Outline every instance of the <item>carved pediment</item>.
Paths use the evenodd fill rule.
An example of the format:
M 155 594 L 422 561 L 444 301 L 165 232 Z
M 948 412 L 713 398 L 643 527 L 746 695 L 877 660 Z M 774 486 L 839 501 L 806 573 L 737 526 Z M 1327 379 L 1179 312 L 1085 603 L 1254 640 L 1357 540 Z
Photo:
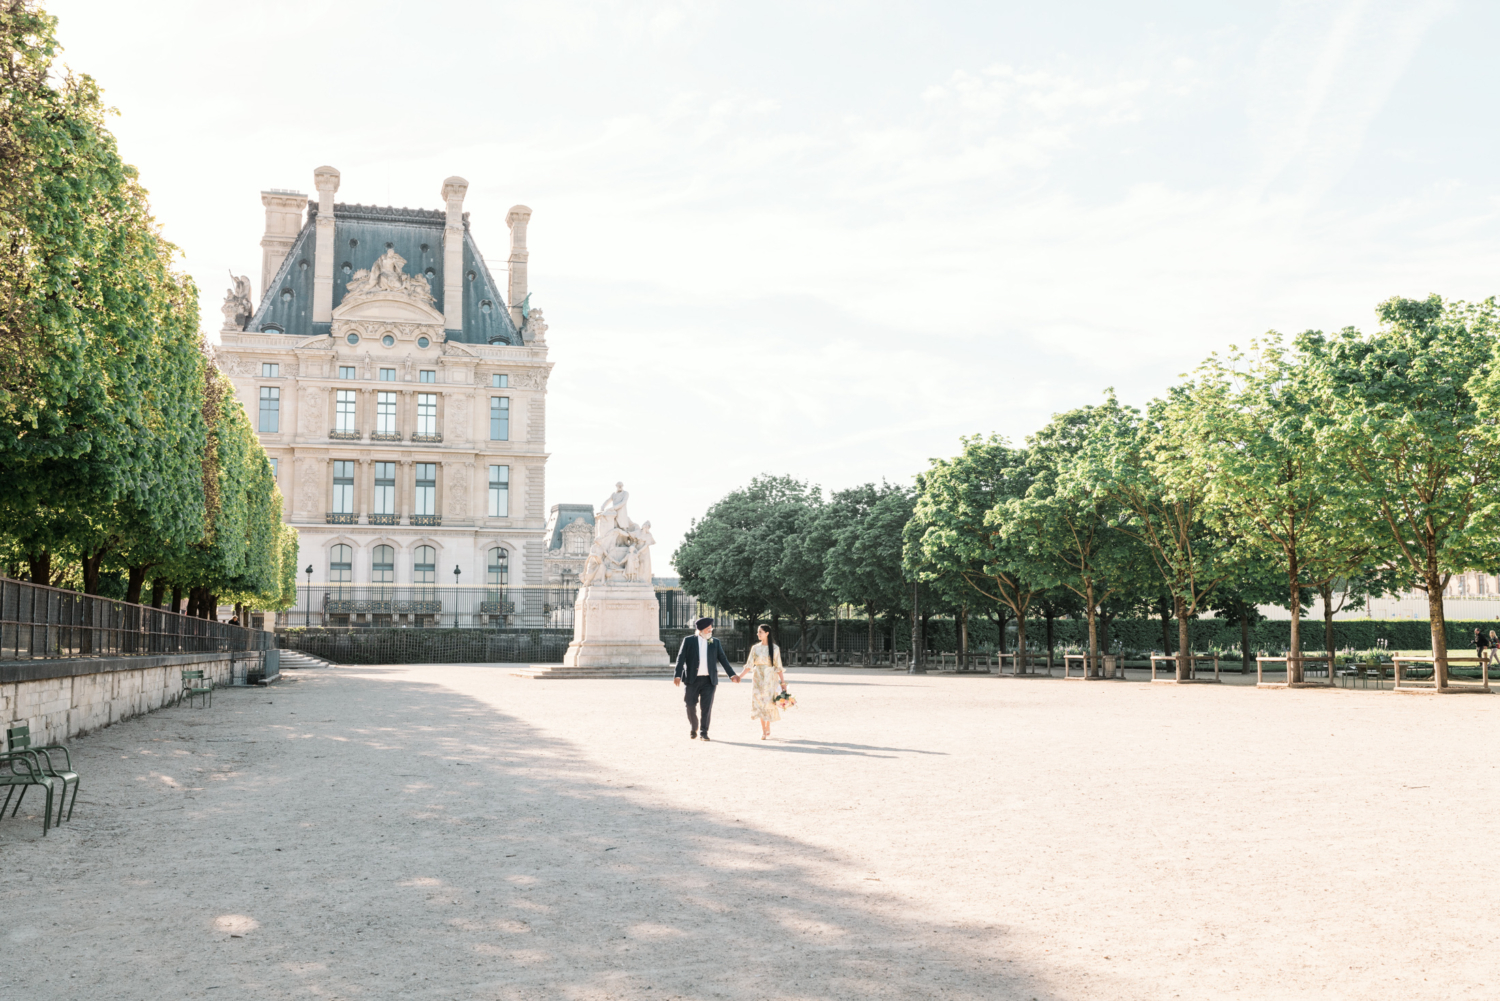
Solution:
M 334 320 L 366 320 L 427 323 L 443 323 L 443 316 L 433 308 L 433 297 L 425 274 L 409 275 L 405 273 L 406 260 L 392 249 L 387 249 L 370 268 L 356 271 L 348 281 L 343 300 L 333 314 Z
M 430 305 L 421 302 L 400 292 L 375 291 L 363 293 L 357 297 L 348 297 L 332 312 L 332 319 L 356 322 L 380 322 L 437 324 L 440 328 L 444 321 L 444 316 Z

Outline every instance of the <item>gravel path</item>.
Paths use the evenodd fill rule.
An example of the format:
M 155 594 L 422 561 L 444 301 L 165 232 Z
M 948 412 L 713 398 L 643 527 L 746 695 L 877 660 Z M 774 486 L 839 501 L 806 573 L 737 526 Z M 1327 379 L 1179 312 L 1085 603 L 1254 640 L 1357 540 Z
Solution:
M 84 784 L 74 821 L 42 839 L 38 819 L 0 821 L 0 997 L 61 998 L 866 999 L 1486 999 L 1500 996 L 1500 888 L 1491 870 L 1500 793 L 1494 750 L 1500 701 L 1494 698 L 925 676 L 839 669 L 791 671 L 800 704 L 763 744 L 748 714 L 749 686 L 721 686 L 712 743 L 689 742 L 678 692 L 662 681 L 526 681 L 489 665 L 299 671 L 270 689 L 220 691 L 212 709 L 169 708 L 73 742 Z

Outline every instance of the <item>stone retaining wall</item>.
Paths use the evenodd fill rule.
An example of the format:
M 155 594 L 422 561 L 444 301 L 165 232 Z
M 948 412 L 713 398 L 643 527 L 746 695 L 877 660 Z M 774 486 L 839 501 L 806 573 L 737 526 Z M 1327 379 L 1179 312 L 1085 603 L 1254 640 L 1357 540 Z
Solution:
M 259 658 L 260 654 L 242 652 L 130 657 L 41 660 L 0 663 L 0 723 L 23 721 L 30 725 L 33 743 L 64 742 L 70 738 L 181 700 L 183 670 L 200 669 L 219 686 L 229 685 L 234 659 Z

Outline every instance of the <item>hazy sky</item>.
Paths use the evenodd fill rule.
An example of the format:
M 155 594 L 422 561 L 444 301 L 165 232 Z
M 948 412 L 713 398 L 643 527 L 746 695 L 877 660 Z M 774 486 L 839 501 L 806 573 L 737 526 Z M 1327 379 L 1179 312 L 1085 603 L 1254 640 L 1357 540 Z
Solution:
M 1214 350 L 1265 331 L 1373 325 L 1373 305 L 1394 294 L 1478 298 L 1500 292 L 1494 97 L 1500 90 L 1500 6 L 1476 2 L 1096 3 L 725 3 L 187 2 L 54 1 L 67 62 L 102 82 L 126 158 L 139 166 L 161 223 L 202 288 L 207 329 L 216 329 L 228 268 L 259 281 L 262 188 L 312 189 L 312 168 L 327 162 L 342 171 L 341 201 L 439 208 L 443 177 L 468 177 L 473 233 L 495 268 L 504 269 L 509 205 L 531 205 L 531 288 L 551 327 L 548 502 L 600 502 L 618 478 L 632 490 L 632 515 L 653 520 L 661 574 L 690 518 L 758 472 L 789 473 L 833 489 L 882 478 L 906 481 L 932 457 L 954 453 L 960 434 L 997 431 L 1020 442 L 1054 412 L 1097 400 L 1106 385 L 1140 405 Z

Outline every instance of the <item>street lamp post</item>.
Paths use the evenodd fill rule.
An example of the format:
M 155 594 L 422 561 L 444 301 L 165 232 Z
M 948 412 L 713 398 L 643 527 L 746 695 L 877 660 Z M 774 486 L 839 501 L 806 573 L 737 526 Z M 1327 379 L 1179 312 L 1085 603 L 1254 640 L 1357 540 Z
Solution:
M 305 617 L 305 628 L 310 627 L 310 601 L 311 597 L 310 590 L 311 578 L 313 571 L 313 567 L 310 563 L 304 571 L 307 576 L 307 593 Z
M 458 589 L 461 570 L 459 566 L 455 565 L 453 572 L 455 579 L 454 612 L 455 619 L 454 626 L 457 629 L 459 616 L 458 607 L 459 600 Z

